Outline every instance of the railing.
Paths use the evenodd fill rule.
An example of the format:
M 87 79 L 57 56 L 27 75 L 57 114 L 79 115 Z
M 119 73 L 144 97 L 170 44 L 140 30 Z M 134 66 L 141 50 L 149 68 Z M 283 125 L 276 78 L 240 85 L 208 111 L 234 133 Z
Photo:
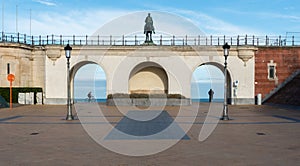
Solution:
M 226 42 L 230 45 L 240 46 L 242 45 L 265 46 L 300 46 L 300 36 L 257 36 L 251 35 L 225 36 L 182 36 L 160 35 L 153 35 L 153 42 L 157 45 L 183 46 L 187 45 L 194 46 L 217 46 L 225 44 Z M 83 46 L 84 45 L 109 45 L 107 46 L 116 45 L 120 46 L 135 45 L 140 45 L 144 43 L 145 37 L 144 35 L 140 35 L 106 36 L 66 36 L 59 35 L 33 36 L 29 36 L 25 34 L 15 33 L 4 33 L 3 31 L 1 36 L 0 34 L 0 42 L 19 43 L 30 45 L 65 45 L 67 44 Z

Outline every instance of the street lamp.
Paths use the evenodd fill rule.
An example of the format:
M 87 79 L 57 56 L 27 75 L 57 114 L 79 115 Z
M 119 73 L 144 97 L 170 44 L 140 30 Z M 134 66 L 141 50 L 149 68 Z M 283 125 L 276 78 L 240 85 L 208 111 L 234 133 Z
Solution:
M 64 46 L 65 54 L 65 55 L 67 59 L 67 110 L 68 108 L 66 120 L 73 120 L 74 118 L 72 114 L 71 100 L 70 87 L 70 64 L 69 59 L 71 58 L 71 54 L 72 48 L 68 43 L 65 48 Z
M 228 43 L 225 43 L 223 46 L 225 60 L 224 65 L 224 103 L 223 114 L 221 118 L 221 120 L 229 120 L 228 112 L 227 97 L 227 58 L 229 54 L 230 45 L 229 47 Z

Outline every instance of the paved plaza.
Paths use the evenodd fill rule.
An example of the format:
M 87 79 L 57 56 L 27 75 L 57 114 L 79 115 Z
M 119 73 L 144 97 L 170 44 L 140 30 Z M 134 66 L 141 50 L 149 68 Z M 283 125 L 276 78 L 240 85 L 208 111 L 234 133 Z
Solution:
M 79 120 L 69 121 L 64 120 L 66 113 L 66 106 L 43 105 L 27 106 L 19 106 L 15 107 L 11 110 L 8 108 L 0 109 L 0 129 L 1 133 L 0 138 L 0 165 L 115 165 L 119 166 L 136 165 L 236 165 L 299 165 L 300 161 L 300 108 L 289 106 L 272 106 L 268 105 L 258 106 L 251 105 L 229 106 L 229 115 L 232 120 L 219 122 L 216 128 L 206 140 L 201 142 L 197 139 L 204 122 L 209 107 L 209 103 L 201 103 L 199 109 L 196 119 L 191 128 L 178 143 L 166 150 L 156 154 L 138 157 L 122 155 L 108 150 L 94 141 L 84 129 Z M 144 123 L 133 121 L 124 116 L 116 107 L 108 106 L 100 103 L 100 107 L 107 120 L 115 127 L 104 139 L 112 139 L 116 141 L 129 138 L 123 137 L 119 137 L 114 130 L 118 130 L 137 135 L 150 135 L 146 132 L 156 132 L 169 125 L 178 114 L 178 107 L 165 107 L 163 112 L 148 126 Z M 176 126 L 166 134 L 170 137 L 156 137 L 153 139 L 171 139 L 178 138 L 178 133 L 183 132 L 179 126 Z M 183 111 L 191 111 L 196 108 L 195 105 L 182 107 Z M 177 124 L 190 122 L 187 118 L 181 117 Z M 135 110 L 130 109 L 127 114 L 137 115 L 140 113 Z M 148 114 L 154 114 L 158 112 L 153 111 Z

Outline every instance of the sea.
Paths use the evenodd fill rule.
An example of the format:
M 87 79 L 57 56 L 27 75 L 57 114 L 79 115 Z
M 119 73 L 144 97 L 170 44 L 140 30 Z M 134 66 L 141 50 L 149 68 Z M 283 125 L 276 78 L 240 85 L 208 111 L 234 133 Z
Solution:
M 88 102 L 87 95 L 90 91 L 92 93 L 93 97 L 94 97 L 93 102 L 105 103 L 107 94 L 106 93 L 106 81 L 104 80 L 89 81 L 75 80 L 74 85 L 74 90 L 75 102 Z M 205 83 L 201 82 L 203 83 L 196 83 L 192 85 L 191 90 L 192 101 L 195 102 L 208 102 L 209 98 L 208 93 L 209 89 L 213 88 L 214 94 L 214 102 L 223 102 L 223 97 L 224 93 L 223 88 L 223 83 Z
M 206 103 L 209 102 L 209 99 L 204 98 L 202 99 L 192 99 L 192 102 L 202 102 Z M 77 103 L 85 103 L 89 102 L 88 99 L 74 99 L 74 102 Z M 95 99 L 91 100 L 91 102 L 104 103 L 106 103 L 107 99 Z M 220 98 L 219 98 L 217 99 L 213 99 L 213 102 L 220 103 L 221 103 L 225 100 Z

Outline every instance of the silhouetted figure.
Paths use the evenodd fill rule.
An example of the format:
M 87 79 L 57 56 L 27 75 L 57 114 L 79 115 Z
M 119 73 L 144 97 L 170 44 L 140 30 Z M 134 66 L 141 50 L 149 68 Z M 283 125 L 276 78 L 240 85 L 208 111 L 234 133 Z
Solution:
M 93 96 L 92 97 L 92 92 L 91 91 L 87 94 L 88 98 L 88 102 L 91 102 L 91 100 Z
M 209 102 L 212 102 L 213 97 L 214 93 L 214 92 L 211 88 L 208 92 L 209 96 Z

